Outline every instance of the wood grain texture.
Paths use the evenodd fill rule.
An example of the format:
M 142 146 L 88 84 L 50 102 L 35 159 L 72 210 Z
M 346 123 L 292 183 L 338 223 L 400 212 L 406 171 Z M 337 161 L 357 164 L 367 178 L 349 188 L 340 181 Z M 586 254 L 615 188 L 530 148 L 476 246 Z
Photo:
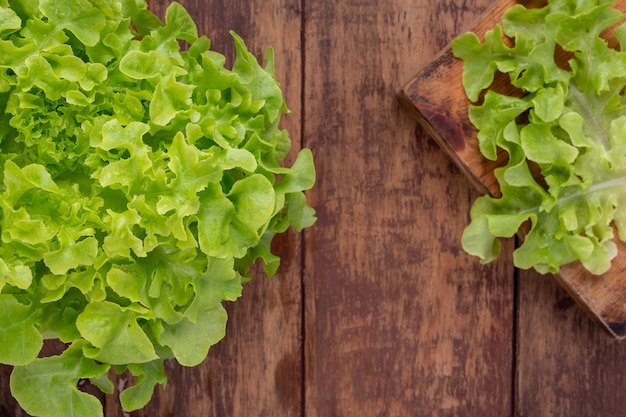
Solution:
M 169 361 L 166 370 L 170 380 L 144 410 L 124 414 L 114 396 L 105 397 L 106 417 L 416 417 L 446 416 L 463 417 L 626 416 L 620 403 L 624 382 L 625 345 L 603 335 L 555 280 L 512 268 L 513 241 L 506 242 L 501 260 L 484 267 L 462 252 L 459 237 L 468 220 L 469 207 L 480 193 L 431 136 L 435 132 L 417 123 L 409 109 L 398 102 L 394 94 L 420 69 L 442 57 L 437 55 L 456 35 L 472 26 L 494 0 L 183 0 L 204 33 L 231 63 L 234 49 L 227 31 L 233 28 L 259 58 L 268 46 L 276 48 L 276 68 L 293 116 L 283 119 L 297 149 L 302 142 L 314 152 L 319 180 L 308 196 L 318 212 L 318 223 L 302 235 L 291 232 L 279 239 L 274 249 L 285 260 L 279 275 L 269 280 L 260 274 L 244 288 L 244 298 L 227 306 L 229 318 L 226 338 L 211 350 L 206 361 L 196 368 L 185 368 Z M 7 367 L 0 367 L 0 417 L 27 417 L 9 396 Z M 153 9 L 162 16 L 169 0 L 151 0 Z M 118 388 L 129 383 L 124 375 L 116 380 Z
M 517 383 L 515 415 L 521 417 L 549 416 L 554 417 L 579 416 L 583 417 L 612 416 L 618 417 L 626 415 L 623 404 L 623 393 L 626 382 L 626 375 L 622 370 L 626 368 L 626 345 L 624 341 L 607 337 L 600 327 L 593 324 L 563 288 L 552 278 L 521 270 L 518 284 Z
M 462 88 L 461 79 L 463 62 L 453 57 L 449 45 L 427 66 L 404 87 L 400 96 L 415 112 L 422 124 L 478 188 L 495 196 L 499 195 L 499 186 L 493 174 L 494 167 L 503 165 L 507 156 L 502 153 L 497 161 L 487 161 L 480 153 L 476 136 L 476 130 L 469 121 L 467 114 L 469 103 Z M 607 332 L 617 338 L 626 338 L 626 261 L 622 256 L 613 261 L 612 269 L 599 278 L 588 273 L 580 263 L 575 263 L 564 266 L 555 278 L 562 285 L 590 316 L 597 323 Z M 528 7 L 539 7 L 545 5 L 545 0 L 501 0 L 493 3 L 477 23 L 468 29 L 481 36 L 499 22 L 503 13 L 514 4 L 520 3 Z M 494 88 L 508 90 L 513 89 L 504 77 L 495 79 Z M 626 1 L 621 0 L 616 2 L 615 7 L 626 11 Z M 618 253 L 626 253 L 626 244 L 618 241 Z
M 461 252 L 460 236 L 475 190 L 395 98 L 396 88 L 408 79 L 459 31 L 463 22 L 474 20 L 490 1 L 351 1 L 317 0 L 306 3 L 305 127 L 304 144 L 315 151 L 319 181 L 310 196 L 319 213 L 319 221 L 305 236 L 305 325 L 306 389 L 305 412 L 306 417 L 373 416 L 508 416 L 512 408 L 513 267 L 507 258 L 484 268 Z

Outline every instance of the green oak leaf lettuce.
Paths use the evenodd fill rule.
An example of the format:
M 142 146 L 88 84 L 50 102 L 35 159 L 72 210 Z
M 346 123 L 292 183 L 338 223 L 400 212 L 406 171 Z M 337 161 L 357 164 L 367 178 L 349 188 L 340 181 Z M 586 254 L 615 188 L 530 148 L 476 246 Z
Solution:
M 0 275 L 0 362 L 12 365 L 11 390 L 26 411 L 35 416 L 102 416 L 100 401 L 77 388 L 78 380 L 87 379 L 106 393 L 114 392 L 109 370 L 134 374 L 136 383 L 120 392 L 120 402 L 128 412 L 145 406 L 157 384 L 165 384 L 164 360 L 172 359 L 188 367 L 204 361 L 210 348 L 224 337 L 227 318 L 224 301 L 237 301 L 257 259 L 269 275 L 275 274 L 281 259 L 270 251 L 273 237 L 291 227 L 299 231 L 315 223 L 315 214 L 303 194 L 316 182 L 312 151 L 300 149 L 291 168 L 283 164 L 292 144 L 286 131 L 279 128 L 281 115 L 288 112 L 274 72 L 274 54 L 269 48 L 262 67 L 240 37 L 232 33 L 236 55 L 231 69 L 226 68 L 226 58 L 210 49 L 210 40 L 198 34 L 194 20 L 179 3 L 170 4 L 163 22 L 151 13 L 143 0 L 0 0 Z M 39 358 L 45 339 L 59 339 L 67 348 L 57 356 Z
M 523 241 L 514 252 L 514 264 L 521 268 L 533 268 L 543 273 L 557 273 L 564 264 L 580 261 L 593 275 L 606 272 L 617 253 L 615 239 L 626 240 L 626 100 L 623 93 L 626 86 L 626 40 L 623 13 L 612 7 L 614 1 L 600 0 L 581 1 L 551 0 L 545 7 L 528 9 L 519 4 L 506 11 L 500 24 L 486 33 L 482 41 L 473 33 L 465 33 L 452 41 L 453 54 L 464 61 L 462 81 L 470 101 L 469 118 L 478 130 L 479 147 L 486 158 L 494 160 L 500 151 L 507 156 L 504 166 L 494 170 L 502 195 L 480 197 L 471 209 L 471 221 L 462 236 L 464 250 L 488 263 L 500 255 L 500 238 L 509 238 L 522 231 Z M 511 84 L 510 95 L 489 88 L 498 73 L 504 74 Z M 614 29 L 616 44 L 610 44 L 603 36 L 608 29 Z
M 77 385 L 80 379 L 98 378 L 107 373 L 109 366 L 84 357 L 81 349 L 87 345 L 85 341 L 77 341 L 60 355 L 38 359 L 26 366 L 15 367 L 11 375 L 10 386 L 13 394 L 27 412 L 34 416 L 58 416 L 63 415 L 86 416 L 103 416 L 102 406 L 97 398 L 78 389 Z M 33 395 L 34 386 L 48 395 Z M 66 414 L 69 410 L 70 414 Z

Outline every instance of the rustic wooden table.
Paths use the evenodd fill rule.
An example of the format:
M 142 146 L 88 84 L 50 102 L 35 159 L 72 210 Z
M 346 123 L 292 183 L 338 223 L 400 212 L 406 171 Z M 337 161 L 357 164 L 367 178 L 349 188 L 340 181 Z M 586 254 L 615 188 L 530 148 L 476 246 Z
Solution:
M 206 361 L 198 368 L 184 368 L 168 362 L 169 383 L 165 389 L 159 388 L 146 409 L 129 414 L 135 417 L 228 417 L 521 416 L 626 416 L 622 395 L 626 382 L 626 342 L 613 341 L 592 322 L 552 278 L 513 269 L 510 257 L 512 242 L 508 242 L 498 263 L 483 267 L 462 252 L 459 237 L 468 220 L 468 209 L 478 193 L 395 97 L 398 90 L 493 2 L 482 0 L 181 0 L 197 21 L 200 32 L 212 38 L 213 48 L 232 59 L 234 49 L 227 31 L 231 29 L 241 35 L 259 58 L 269 45 L 275 48 L 277 74 L 293 114 L 283 120 L 296 146 L 312 148 L 318 171 L 317 185 L 308 195 L 320 218 L 315 226 L 301 235 L 289 231 L 274 248 L 284 259 L 279 275 L 271 279 L 259 275 L 245 287 L 243 298 L 228 307 L 230 315 L 226 339 L 212 349 Z M 0 417 L 25 416 L 8 394 L 9 368 L 0 370 Z M 114 396 L 103 397 L 107 417 L 124 416 Z M 153 9 L 162 16 L 169 0 L 151 0 Z

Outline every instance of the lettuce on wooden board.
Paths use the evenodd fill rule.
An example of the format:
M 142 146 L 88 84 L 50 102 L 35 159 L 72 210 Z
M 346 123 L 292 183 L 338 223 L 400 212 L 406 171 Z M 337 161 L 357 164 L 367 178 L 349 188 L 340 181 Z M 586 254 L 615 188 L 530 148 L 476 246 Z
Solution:
M 77 389 L 77 381 L 88 378 L 105 392 L 114 392 L 108 371 L 131 372 L 138 382 L 121 393 L 121 404 L 128 412 L 142 407 L 150 400 L 155 385 L 166 383 L 162 362 L 170 357 L 189 367 L 204 361 L 210 347 L 224 337 L 227 316 L 221 302 L 237 300 L 253 264 L 259 257 L 268 275 L 275 274 L 280 259 L 269 251 L 273 236 L 292 227 L 299 231 L 314 224 L 315 216 L 303 192 L 315 184 L 315 172 L 311 150 L 301 149 L 292 167 L 281 166 L 292 144 L 287 133 L 278 127 L 281 115 L 287 112 L 279 84 L 273 74 L 273 51 L 268 49 L 263 68 L 235 33 L 236 60 L 227 70 L 224 57 L 210 49 L 210 41 L 197 33 L 196 25 L 181 4 L 171 3 L 163 22 L 148 11 L 144 0 L 0 0 L 0 281 L 0 362 L 14 366 L 10 384 L 12 393 L 27 412 L 39 417 L 103 416 L 102 406 L 94 397 Z M 37 358 L 45 338 L 59 338 L 68 348 L 58 356 Z
M 624 94 L 626 83 L 626 28 L 623 24 L 626 15 L 614 8 L 612 0 L 550 0 L 545 7 L 528 9 L 518 4 L 506 11 L 500 24 L 486 33 L 483 42 L 473 33 L 461 34 L 452 44 L 454 55 L 464 61 L 463 84 L 470 101 L 469 118 L 478 130 L 480 150 L 487 159 L 495 160 L 497 152 L 507 152 L 506 164 L 495 171 L 502 195 L 480 197 L 471 209 L 471 222 L 464 232 L 462 242 L 465 250 L 486 262 L 494 260 L 500 252 L 499 238 L 513 237 L 521 228 L 525 234 L 523 241 L 514 253 L 514 264 L 521 268 L 534 268 L 541 273 L 558 272 L 563 265 L 579 260 L 593 275 L 606 272 L 617 254 L 615 237 L 626 241 L 626 101 Z M 497 72 L 507 75 L 511 85 L 508 94 L 490 89 Z M 617 45 L 610 45 L 602 34 L 612 28 Z

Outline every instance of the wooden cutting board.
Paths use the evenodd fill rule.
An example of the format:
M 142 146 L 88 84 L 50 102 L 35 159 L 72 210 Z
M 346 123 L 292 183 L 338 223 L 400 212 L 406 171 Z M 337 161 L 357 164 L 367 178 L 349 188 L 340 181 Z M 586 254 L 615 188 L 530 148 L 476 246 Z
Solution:
M 480 154 L 476 137 L 477 131 L 469 121 L 467 113 L 469 102 L 465 95 L 461 81 L 463 62 L 455 58 L 449 45 L 427 66 L 420 71 L 400 92 L 400 97 L 415 113 L 421 125 L 453 159 L 461 169 L 479 189 L 495 196 L 499 195 L 499 188 L 493 173 L 494 168 L 501 165 L 503 161 L 488 161 Z M 620 339 L 626 338 L 626 244 L 618 242 L 618 254 L 610 270 L 602 276 L 595 276 L 587 272 L 579 262 L 562 267 L 560 273 L 554 277 L 596 322 L 613 337 Z M 500 0 L 487 10 L 479 21 L 467 29 L 475 33 L 480 37 L 499 23 L 504 12 L 513 5 L 519 3 L 529 7 L 541 7 L 546 4 L 546 0 Z M 626 12 L 626 0 L 618 0 L 614 7 Z M 509 84 L 503 79 L 500 87 L 496 76 L 495 88 L 511 88 Z

